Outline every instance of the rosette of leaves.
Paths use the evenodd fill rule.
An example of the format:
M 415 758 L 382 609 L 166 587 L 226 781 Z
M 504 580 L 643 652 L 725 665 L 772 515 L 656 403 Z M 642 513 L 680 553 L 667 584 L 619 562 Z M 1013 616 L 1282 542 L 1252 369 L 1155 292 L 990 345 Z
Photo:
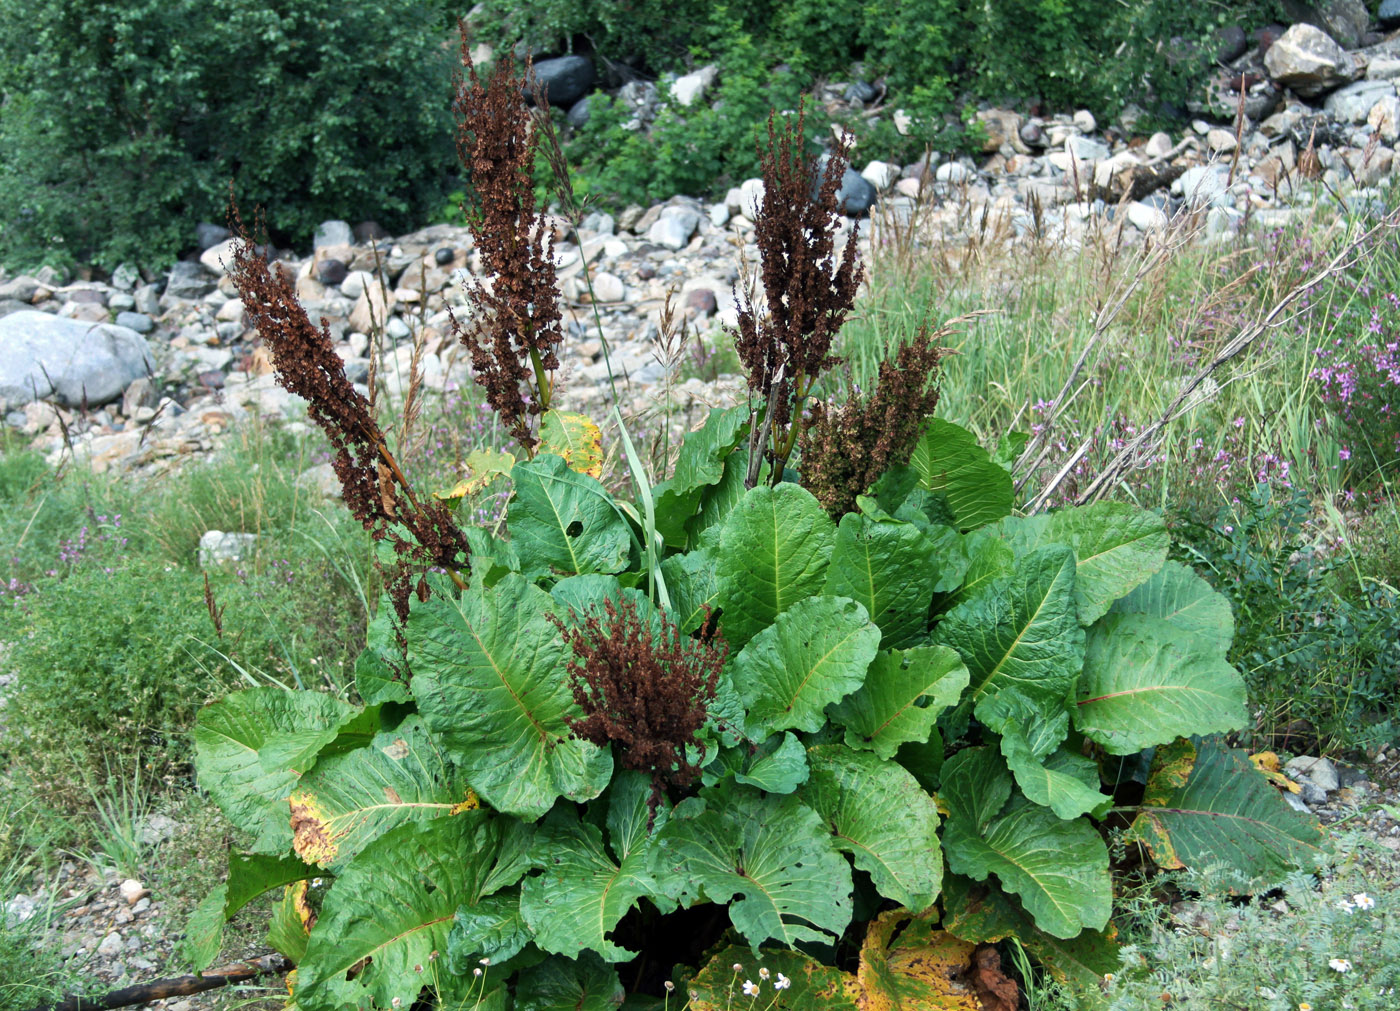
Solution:
M 746 488 L 748 412 L 716 410 L 684 443 L 673 477 L 642 503 L 620 502 L 595 478 L 547 452 L 515 465 L 505 541 L 473 532 L 476 566 L 465 591 L 442 581 L 402 627 L 406 654 L 389 623 L 376 622 L 359 668 L 358 706 L 315 693 L 251 688 L 205 708 L 195 733 L 199 781 L 248 840 L 191 925 L 191 954 L 207 964 L 224 920 L 263 891 L 288 888 L 272 937 L 298 964 L 292 1001 L 304 1011 L 407 1007 L 421 999 L 519 1011 L 620 1007 L 626 979 L 632 1007 L 660 1006 L 665 980 L 684 986 L 696 1008 L 725 1007 L 735 962 L 779 970 L 791 983 L 782 1007 L 998 1007 L 974 982 L 977 946 L 1014 936 L 1057 975 L 1089 982 L 1115 969 L 1107 817 L 1162 867 L 1226 863 L 1263 886 L 1309 859 L 1324 840 L 1242 756 L 1210 737 L 1245 725 L 1244 684 L 1225 659 L 1233 633 L 1229 605 L 1186 567 L 1167 562 L 1167 531 L 1157 515 L 1116 503 L 1015 517 L 1007 471 L 957 426 L 933 421 L 912 455 L 835 521 L 811 493 L 789 481 Z M 692 700 L 700 707 L 676 752 L 658 752 L 683 776 L 623 767 L 616 736 L 582 740 L 577 638 L 611 611 L 678 636 L 722 636 L 729 652 Z M 634 704 L 608 717 L 645 722 L 646 706 Z

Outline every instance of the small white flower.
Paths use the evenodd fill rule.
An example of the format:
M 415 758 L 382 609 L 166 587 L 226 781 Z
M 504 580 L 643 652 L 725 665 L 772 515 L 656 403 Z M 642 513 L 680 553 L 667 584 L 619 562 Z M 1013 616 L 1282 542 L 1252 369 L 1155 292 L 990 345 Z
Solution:
M 314 877 L 311 881 L 311 887 L 316 888 L 321 887 L 323 883 L 323 879 L 319 877 Z
M 675 988 L 675 985 L 672 981 L 668 980 L 664 984 L 665 989 L 669 993 L 674 992 Z
M 480 977 L 482 974 L 482 969 L 478 967 L 473 969 L 473 977 Z
M 393 1008 L 397 1008 L 401 1007 L 402 1003 L 402 999 L 396 996 L 391 999 L 391 1005 Z
M 765 967 L 761 967 L 759 970 L 759 975 L 761 980 L 766 980 L 770 978 L 770 971 Z
M 419 964 L 415 964 L 414 971 L 417 973 L 423 973 L 423 966 L 420 962 Z
M 780 972 L 774 984 L 774 988 L 781 991 L 791 987 L 791 980 Z
M 1342 900 L 1337 903 L 1338 908 L 1350 915 L 1356 907 L 1352 902 L 1346 900 Z
M 750 980 L 746 980 L 742 987 L 744 994 L 752 997 L 757 995 L 759 992 L 759 985 L 754 983 Z
M 738 963 L 734 963 L 732 966 L 732 970 L 737 973 L 742 971 L 742 965 Z
M 1332 958 L 1328 963 L 1330 968 L 1340 973 L 1351 971 L 1352 965 L 1348 959 Z
M 1363 910 L 1370 910 L 1374 908 L 1376 901 L 1365 892 L 1353 895 L 1352 900 L 1357 908 Z
M 484 957 L 479 960 L 481 965 L 485 966 L 489 966 L 490 962 L 489 957 Z

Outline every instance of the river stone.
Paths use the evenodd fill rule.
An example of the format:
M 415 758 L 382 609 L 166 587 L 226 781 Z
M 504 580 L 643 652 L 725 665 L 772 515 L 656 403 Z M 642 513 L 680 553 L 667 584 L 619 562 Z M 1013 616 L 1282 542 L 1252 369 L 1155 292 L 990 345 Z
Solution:
M 0 318 L 0 407 L 10 409 L 54 395 L 66 407 L 103 404 L 117 398 L 133 380 L 155 369 L 147 340 L 131 328 L 109 324 L 92 324 L 31 310 L 25 310 Z
M 539 84 L 548 103 L 552 105 L 566 107 L 571 106 L 590 91 L 594 82 L 594 70 L 592 62 L 588 58 L 578 55 L 567 55 L 550 59 L 540 60 L 533 63 L 533 77 Z
M 134 331 L 139 334 L 149 334 L 154 328 L 154 322 L 150 316 L 140 312 L 122 311 L 117 313 L 116 320 L 117 325 Z
M 199 542 L 199 564 L 203 567 L 208 567 L 221 562 L 238 561 L 250 556 L 256 548 L 257 535 L 252 533 L 230 532 L 211 530 L 202 535 Z
M 1383 99 L 1396 97 L 1396 88 L 1392 82 L 1377 80 L 1362 80 L 1339 89 L 1328 96 L 1324 104 L 1325 112 L 1335 120 L 1356 124 L 1365 123 L 1373 107 Z
M 1328 35 L 1313 25 L 1300 23 L 1292 26 L 1269 48 L 1264 57 L 1265 66 L 1274 80 L 1291 88 L 1304 98 L 1316 96 L 1352 80 L 1356 75 L 1355 67 L 1349 55 Z
M 329 220 L 321 223 L 315 230 L 313 237 L 313 248 L 317 250 L 327 247 L 353 246 L 355 242 L 354 231 L 348 223 L 342 220 Z
M 202 298 L 216 287 L 217 281 L 200 263 L 181 261 L 174 264 L 167 278 L 165 289 L 165 294 L 175 298 L 194 300 Z

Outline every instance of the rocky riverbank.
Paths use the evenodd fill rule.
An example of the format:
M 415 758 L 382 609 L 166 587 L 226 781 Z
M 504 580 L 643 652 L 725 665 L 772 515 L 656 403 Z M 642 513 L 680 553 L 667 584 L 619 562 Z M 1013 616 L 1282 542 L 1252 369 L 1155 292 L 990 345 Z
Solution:
M 1398 163 L 1393 145 L 1400 139 L 1400 35 L 1350 52 L 1316 26 L 1222 37 L 1221 68 L 1199 117 L 1178 133 L 1137 131 L 1143 113 L 1131 107 L 1114 123 L 1100 124 L 1089 111 L 1041 117 L 992 108 L 978 114 L 987 134 L 982 156 L 945 160 L 935 154 L 903 166 L 856 158 L 841 187 L 842 231 L 857 233 L 867 256 L 894 240 L 918 251 L 957 245 L 990 231 L 1024 243 L 1140 242 L 1186 222 L 1203 241 L 1221 241 L 1252 228 L 1277 228 L 1307 213 L 1373 212 L 1383 206 Z M 124 264 L 107 276 L 84 269 L 71 278 L 53 270 L 0 280 L 0 399 L 4 422 L 54 459 L 69 453 L 98 470 L 157 471 L 209 449 L 251 415 L 296 423 L 302 406 L 278 385 L 227 273 L 232 244 L 225 229 L 205 223 L 197 231 L 199 253 L 158 277 Z M 733 324 L 741 262 L 757 262 L 752 226 L 764 184 L 753 178 L 712 203 L 679 196 L 657 206 L 591 214 L 576 226 L 550 218 L 569 337 L 561 355 L 566 406 L 596 413 L 613 396 L 604 342 L 625 408 L 643 409 L 668 371 L 659 358 L 660 315 L 669 296 L 696 332 Z M 312 318 L 325 317 L 353 381 L 366 381 L 373 356 L 390 397 L 401 394 L 416 339 L 425 390 L 440 394 L 471 381 L 466 354 L 450 333 L 449 313 L 469 314 L 464 286 L 481 275 L 468 230 L 443 224 L 391 238 L 374 225 L 327 221 L 309 249 L 275 251 Z M 672 392 L 681 414 L 739 395 L 738 376 L 689 381 Z

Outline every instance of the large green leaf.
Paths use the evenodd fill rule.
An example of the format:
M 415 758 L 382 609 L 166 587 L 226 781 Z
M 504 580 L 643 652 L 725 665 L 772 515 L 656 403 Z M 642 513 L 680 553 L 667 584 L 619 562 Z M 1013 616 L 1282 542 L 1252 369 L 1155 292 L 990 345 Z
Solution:
M 690 544 L 700 546 L 717 546 L 723 523 L 747 493 L 746 482 L 749 454 L 741 447 L 724 458 L 723 472 L 719 482 L 703 490 L 698 511 L 687 524 Z
M 379 733 L 368 746 L 340 755 L 321 759 L 301 780 L 289 798 L 295 851 L 306 862 L 338 870 L 375 838 L 404 821 L 440 817 L 476 806 L 475 800 L 416 715 L 394 729 Z
M 858 691 L 828 709 L 831 720 L 845 727 L 845 743 L 852 748 L 870 750 L 883 759 L 892 758 L 902 743 L 928 741 L 936 721 L 944 710 L 954 705 L 969 682 L 969 672 L 958 653 L 948 646 L 923 646 L 901 651 L 880 652 L 869 668 L 863 684 Z
M 409 618 L 410 659 L 414 672 L 414 689 L 425 723 L 461 767 L 474 790 L 496 810 L 531 819 L 540 818 L 560 796 L 582 801 L 597 795 L 607 784 L 613 767 L 610 752 L 572 736 L 564 716 L 579 713 L 563 673 L 567 647 L 547 617 L 551 602 L 547 593 L 510 574 L 489 592 L 471 588 L 455 601 L 440 595 L 414 608 Z
M 810 732 L 818 730 L 825 721 L 824 708 L 859 688 L 879 646 L 880 630 L 871 623 L 863 606 L 849 599 L 834 597 L 810 597 L 784 610 L 773 624 L 752 638 L 727 668 L 735 687 L 748 712 L 748 737 L 760 741 L 774 731 L 794 728 Z
M 862 604 L 882 633 L 882 647 L 895 648 L 913 644 L 926 637 L 929 607 L 940 574 L 934 543 L 915 525 L 898 521 L 879 521 L 855 512 L 841 517 L 824 591 L 826 595 L 848 597 Z
M 516 490 L 508 510 L 508 528 L 524 574 L 531 579 L 548 574 L 617 573 L 626 566 L 632 541 L 626 521 L 605 488 L 594 478 L 570 469 L 563 459 L 552 454 L 541 454 L 533 460 L 518 462 L 511 471 Z
M 1039 929 L 1016 900 L 990 883 L 976 883 L 961 875 L 949 874 L 944 881 L 944 928 L 961 938 L 976 944 L 994 943 L 1013 936 L 1046 967 L 1054 978 L 1072 985 L 1086 1008 L 1106 1005 L 1100 989 L 1105 975 L 1118 972 L 1121 966 L 1120 948 L 1115 939 L 1116 932 L 1111 925 L 1106 932 L 1086 930 L 1070 939 L 1057 938 Z
M 687 525 L 698 509 L 705 491 L 723 478 L 726 459 L 747 433 L 749 414 L 748 407 L 733 407 L 728 409 L 712 408 L 702 428 L 686 433 L 671 478 L 655 486 L 654 494 L 657 528 L 670 546 L 685 547 L 688 539 Z
M 574 813 L 553 812 L 539 831 L 537 848 L 545 874 L 525 879 L 521 892 L 521 913 L 542 950 L 573 957 L 586 948 L 597 952 L 610 961 L 627 961 L 637 954 L 614 945 L 607 935 L 640 898 L 660 893 L 648 870 L 655 831 L 662 829 L 669 813 L 664 805 L 658 806 L 650 831 L 647 825 L 654 815 L 647 803 L 652 791 L 649 779 L 638 772 L 625 772 L 614 782 L 609 799 L 609 838 L 615 858 L 604 847 L 602 830 L 586 821 L 580 822 Z
M 669 886 L 685 906 L 700 900 L 729 904 L 730 921 L 755 948 L 768 937 L 789 945 L 801 940 L 831 943 L 849 923 L 852 914 L 850 865 L 836 848 L 820 816 L 793 794 L 767 797 L 754 789 L 725 782 L 679 804 L 659 836 L 653 860 L 653 877 Z
M 1087 813 L 1101 818 L 1112 804 L 1112 799 L 1099 792 L 1098 765 L 1090 758 L 1061 749 L 1044 758 L 1036 755 L 1029 740 L 1020 727 L 1006 724 L 1002 729 L 1001 752 L 1020 789 L 1034 803 L 1049 807 L 1058 817 L 1068 820 Z
M 856 978 L 799 951 L 777 948 L 764 948 L 758 951 L 739 946 L 729 946 L 713 955 L 690 984 L 686 1011 L 748 1011 L 752 1006 L 762 1011 L 777 997 L 773 1007 L 789 1011 L 858 1011 Z M 760 986 L 759 996 L 752 1002 L 741 993 L 745 980 Z M 771 988 L 781 975 L 792 984 L 779 993 Z M 760 968 L 769 970 L 770 980 L 764 981 Z
M 396 615 L 388 595 L 382 595 L 376 616 L 368 623 L 366 647 L 356 659 L 355 670 L 356 689 L 366 704 L 373 705 L 385 702 L 405 702 L 411 699 L 407 666 L 395 627 Z
M 1142 843 L 1159 865 L 1169 868 L 1223 863 L 1249 878 L 1258 888 L 1276 884 L 1289 869 L 1310 865 L 1324 844 L 1323 826 L 1312 816 L 1293 809 L 1241 751 L 1225 747 L 1218 739 L 1207 739 L 1198 748 L 1185 738 L 1157 749 L 1139 812 L 1125 839 Z
M 1115 613 L 1140 613 L 1165 620 L 1178 629 L 1197 636 L 1213 644 L 1223 657 L 1228 651 L 1234 638 L 1234 620 L 1229 601 L 1188 567 L 1177 562 L 1167 562 L 1165 566 L 1145 582 L 1113 604 L 1111 611 Z
M 747 492 L 724 521 L 717 555 L 718 601 L 723 610 L 721 626 L 732 650 L 738 650 L 792 605 L 821 591 L 835 539 L 835 526 L 814 496 L 796 484 L 784 483 L 774 487 L 760 485 Z
M 1010 690 L 1037 706 L 1058 704 L 1072 689 L 1084 659 L 1084 632 L 1078 621 L 1074 597 L 1075 561 L 1072 551 L 1062 546 L 1048 546 L 1017 560 L 1009 570 L 983 584 L 974 595 L 951 610 L 937 626 L 936 640 L 953 648 L 962 656 L 970 672 L 970 690 L 952 717 L 954 727 L 964 726 L 969 712 L 975 708 L 981 718 L 983 704 Z
M 556 956 L 521 972 L 515 994 L 514 1011 L 613 1011 L 622 1006 L 625 993 L 616 971 L 595 954 L 586 951 L 578 960 Z
M 838 848 L 853 855 L 855 866 L 869 873 L 879 893 L 918 913 L 932 905 L 939 893 L 943 867 L 937 835 L 938 813 L 932 797 L 923 790 L 913 776 L 892 762 L 836 744 L 810 748 L 811 778 L 798 794 L 826 821 Z
M 1067 544 L 1074 549 L 1077 565 L 1075 589 L 1081 623 L 1088 626 L 1105 614 L 1113 602 L 1140 585 L 1160 569 L 1166 561 L 1169 539 L 1163 518 L 1127 503 L 1101 502 L 1086 507 L 1061 509 L 1051 514 L 1045 527 L 1044 542 Z
M 1178 737 L 1236 730 L 1245 725 L 1245 686 L 1238 672 L 1227 663 L 1214 644 L 1184 631 L 1165 619 L 1139 614 L 1110 614 L 1090 629 L 1083 671 L 1076 691 L 1075 726 L 1087 737 L 1103 746 L 1110 754 L 1125 755 Z
M 475 896 L 494 859 L 500 831 L 480 810 L 462 816 L 401 824 L 367 846 L 330 889 L 309 939 L 305 959 L 298 968 L 296 999 L 300 1011 L 341 1011 L 346 1007 L 390 1007 L 396 997 L 404 1007 L 410 1006 L 431 977 L 423 969 L 444 950 L 457 907 Z M 347 977 L 354 966 L 362 966 L 352 979 Z
M 993 460 L 970 432 L 942 419 L 933 419 L 913 451 L 909 465 L 919 476 L 921 487 L 944 496 L 960 528 L 966 530 L 994 522 L 1010 512 L 1013 500 L 1013 486 L 1011 475 Z
M 944 764 L 939 798 L 949 809 L 942 842 L 949 869 L 981 881 L 993 872 L 1007 890 L 1018 895 L 1038 926 L 1054 936 L 1069 939 L 1085 928 L 1103 929 L 1111 913 L 1111 887 L 1108 870 L 1108 852 L 1100 836 L 1085 819 L 1063 820 L 1050 810 L 1019 796 L 1006 801 L 1012 791 L 1012 777 L 996 751 L 981 746 L 960 751 Z
M 516 956 L 534 938 L 522 915 L 520 889 L 511 888 L 457 909 L 448 939 L 448 960 L 453 972 L 459 975 L 469 975 L 484 957 L 490 965 L 499 965 Z
M 760 745 L 743 744 L 723 749 L 717 759 L 706 768 L 703 780 L 706 785 L 712 785 L 726 777 L 732 777 L 736 782 L 757 787 L 769 793 L 782 794 L 791 793 L 809 777 L 806 749 L 791 731 L 773 735 Z
M 714 562 L 708 551 L 697 549 L 684 554 L 671 555 L 662 562 L 661 569 L 672 603 L 671 617 L 683 634 L 691 634 L 705 622 L 708 613 L 718 609 L 716 598 L 718 588 Z
M 189 917 L 182 952 L 197 973 L 208 967 L 221 951 L 224 926 L 247 903 L 270 890 L 310 876 L 315 872 L 299 859 L 269 855 L 230 853 L 228 878 L 204 898 Z
M 238 691 L 200 711 L 194 732 L 195 766 L 199 782 L 233 824 L 253 836 L 252 851 L 277 855 L 289 851 L 293 839 L 286 800 L 302 774 L 311 767 L 317 756 L 360 711 L 324 693 L 267 687 Z

